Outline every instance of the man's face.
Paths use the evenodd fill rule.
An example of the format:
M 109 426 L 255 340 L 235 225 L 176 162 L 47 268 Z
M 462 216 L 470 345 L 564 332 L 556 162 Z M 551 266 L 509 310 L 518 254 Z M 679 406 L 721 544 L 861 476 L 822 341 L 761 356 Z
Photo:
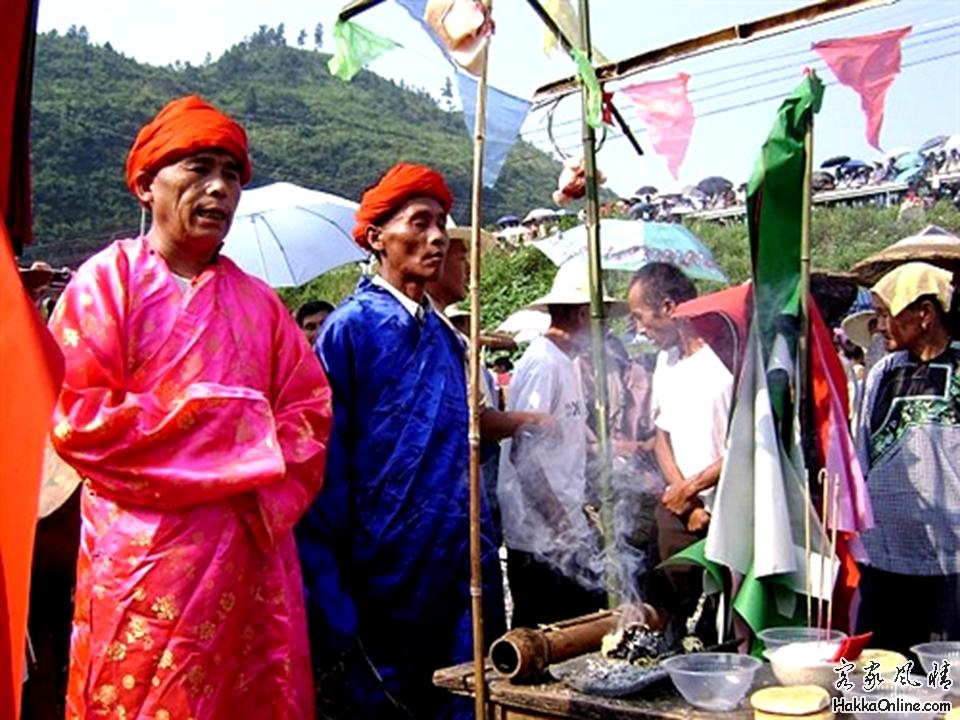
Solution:
M 449 243 L 446 228 L 447 216 L 439 202 L 433 198 L 421 197 L 408 200 L 396 213 L 379 228 L 368 230 L 368 239 L 371 247 L 378 252 L 385 276 L 393 276 L 404 282 L 410 282 L 422 285 L 440 277 Z
M 439 278 L 429 288 L 430 293 L 444 305 L 454 304 L 466 298 L 469 273 L 469 259 L 467 249 L 463 241 L 451 239 Z
M 638 331 L 643 333 L 648 337 L 662 350 L 666 350 L 676 345 L 678 341 L 678 334 L 673 312 L 675 305 L 672 301 L 666 300 L 657 307 L 653 307 L 648 304 L 645 297 L 644 281 L 639 281 L 630 288 L 628 295 L 628 306 Z
M 241 194 L 241 165 L 230 153 L 212 148 L 189 156 L 158 170 L 154 176 L 144 175 L 138 180 L 138 198 L 150 206 L 154 225 L 170 241 L 183 245 L 185 250 L 198 255 L 215 252 L 228 232 Z
M 328 314 L 325 310 L 314 314 L 305 316 L 302 321 L 301 327 L 307 340 L 309 345 L 313 347 L 320 329 Z
M 883 335 L 885 351 L 889 352 L 913 349 L 924 334 L 923 325 L 923 316 L 926 312 L 922 309 L 906 308 L 895 316 L 891 316 L 887 307 L 880 301 L 877 305 L 877 330 Z

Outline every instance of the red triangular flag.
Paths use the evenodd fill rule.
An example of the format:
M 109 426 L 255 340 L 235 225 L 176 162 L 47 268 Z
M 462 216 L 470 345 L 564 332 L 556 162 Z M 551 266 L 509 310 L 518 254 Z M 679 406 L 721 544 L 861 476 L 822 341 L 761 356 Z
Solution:
M 607 92 L 602 92 L 602 122 L 608 125 L 614 125 L 613 110 L 613 102 L 612 104 L 613 93 Z
M 823 58 L 841 84 L 850 87 L 860 95 L 862 108 L 866 116 L 867 124 L 866 134 L 868 143 L 879 150 L 879 136 L 883 120 L 886 92 L 901 69 L 901 41 L 913 28 L 906 27 L 877 34 L 844 39 L 829 40 L 817 43 L 812 46 Z
M 858 658 L 862 652 L 867 646 L 872 636 L 872 631 L 866 633 L 845 638 L 841 643 L 833 658 L 833 662 L 837 662 L 842 658 L 849 661 Z
M 687 86 L 690 76 L 681 72 L 673 79 L 628 86 L 621 89 L 637 106 L 637 114 L 647 126 L 652 146 L 657 153 L 665 157 L 670 171 L 676 180 L 688 147 L 694 123 L 693 107 L 687 96 Z

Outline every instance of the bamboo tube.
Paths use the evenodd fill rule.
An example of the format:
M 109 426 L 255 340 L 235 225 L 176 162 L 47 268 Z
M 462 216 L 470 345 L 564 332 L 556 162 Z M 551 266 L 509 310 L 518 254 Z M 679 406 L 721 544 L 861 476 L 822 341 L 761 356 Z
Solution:
M 608 610 L 573 619 L 538 629 L 518 628 L 511 630 L 492 644 L 490 652 L 491 661 L 497 671 L 515 682 L 539 676 L 551 664 L 599 649 L 603 636 L 615 630 L 621 618 L 618 612 Z

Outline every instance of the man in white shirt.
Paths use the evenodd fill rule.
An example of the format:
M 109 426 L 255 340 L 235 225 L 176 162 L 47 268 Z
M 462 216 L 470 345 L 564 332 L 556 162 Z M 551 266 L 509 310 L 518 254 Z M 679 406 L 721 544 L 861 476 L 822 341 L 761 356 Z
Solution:
M 547 413 L 554 418 L 550 429 L 523 430 L 502 444 L 498 490 L 505 543 L 508 549 L 508 578 L 513 601 L 513 626 L 535 626 L 595 611 L 606 605 L 601 576 L 588 560 L 597 557 L 598 536 L 585 517 L 588 427 L 582 385 L 574 359 L 589 342 L 590 321 L 585 267 L 564 267 L 559 270 L 550 292 L 532 305 L 548 309 L 552 321 L 545 335 L 534 340 L 518 363 L 513 376 L 508 410 Z
M 495 389 L 489 371 L 481 365 L 481 377 L 479 402 L 481 445 L 481 474 L 484 500 L 491 510 L 496 538 L 500 539 L 500 513 L 496 495 L 499 465 L 499 441 L 514 434 L 527 425 L 549 425 L 552 420 L 549 414 L 532 412 L 502 412 L 495 401 Z M 469 325 L 470 313 L 459 309 L 455 305 L 466 298 L 470 267 L 468 247 L 471 228 L 447 228 L 449 243 L 442 270 L 437 278 L 426 283 L 426 296 L 437 315 L 466 346 L 469 342 Z M 469 388 L 469 365 L 465 353 L 464 358 Z
M 696 297 L 696 288 L 678 267 L 666 263 L 650 263 L 639 270 L 632 279 L 628 295 L 628 304 L 638 328 L 661 349 L 653 378 L 653 408 L 656 431 L 654 452 L 667 486 L 656 513 L 660 559 L 666 559 L 705 536 L 722 463 L 722 456 L 732 398 L 733 377 L 731 372 L 689 322 L 675 316 L 677 306 Z M 687 618 L 695 610 L 702 588 L 702 569 L 692 566 L 669 569 L 666 573 L 669 584 L 660 583 L 652 585 L 653 603 L 661 602 L 678 620 Z

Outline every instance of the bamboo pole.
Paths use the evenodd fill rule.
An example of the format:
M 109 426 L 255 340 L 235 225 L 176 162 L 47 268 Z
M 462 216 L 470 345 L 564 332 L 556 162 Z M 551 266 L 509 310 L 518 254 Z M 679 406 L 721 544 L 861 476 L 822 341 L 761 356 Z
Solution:
M 490 43 L 489 39 L 482 53 L 480 78 L 477 86 L 474 143 L 469 286 L 470 308 L 469 370 L 469 481 L 470 553 L 471 569 L 470 588 L 472 617 L 475 699 L 475 716 L 477 720 L 484 720 L 486 716 L 486 700 L 484 631 L 482 585 L 481 503 L 479 398 L 480 394 L 480 329 L 481 321 L 479 291 L 481 262 L 481 225 L 483 190 L 483 159 L 485 140 L 488 58 Z M 492 0 L 483 0 L 488 12 L 492 10 Z
M 813 146 L 813 113 L 811 113 L 804 135 L 804 168 L 802 189 L 800 273 L 800 325 L 798 341 L 798 386 L 796 394 L 799 411 L 797 415 L 800 419 L 800 429 L 801 435 L 806 426 L 809 379 L 809 326 L 810 251 L 811 213 L 812 196 L 811 189 Z M 817 620 L 818 638 L 820 634 L 823 599 L 823 553 L 825 549 L 821 544 L 820 582 Z M 811 607 L 809 573 L 808 567 L 808 588 L 807 607 L 809 628 Z M 821 472 L 821 482 L 825 499 L 827 494 L 827 473 Z M 810 490 L 810 476 L 805 474 L 804 482 L 809 498 Z M 809 566 L 809 514 L 807 523 L 807 549 Z M 812 508 L 806 507 L 804 512 L 808 515 Z M 826 523 L 825 513 L 822 517 L 822 523 Z M 826 504 L 824 500 L 824 514 L 826 511 Z
M 617 81 L 664 64 L 773 36 L 877 7 L 893 4 L 896 0 L 822 0 L 813 4 L 753 21 L 736 25 L 645 52 L 635 56 L 601 66 L 596 69 L 600 83 Z M 545 103 L 576 92 L 579 86 L 577 79 L 574 75 L 541 86 L 534 92 L 535 109 Z
M 813 148 L 814 115 L 812 111 L 804 133 L 804 168 L 801 192 L 802 204 L 801 219 L 800 276 L 799 284 L 800 302 L 800 324 L 797 349 L 798 357 L 798 385 L 795 395 L 798 409 L 797 416 L 800 422 L 800 436 L 805 439 L 810 428 L 809 357 L 810 342 L 809 338 L 810 326 L 809 313 L 810 303 L 811 249 L 811 220 L 812 190 L 811 185 Z M 808 442 L 801 442 L 801 450 L 807 467 L 812 467 L 814 452 L 807 452 Z M 824 478 L 822 485 L 826 493 L 828 485 L 828 478 Z M 806 474 L 806 481 L 809 486 L 809 474 Z M 815 73 L 810 69 L 810 74 L 815 77 Z M 821 519 L 826 524 L 826 515 Z
M 527 0 L 528 4 L 567 52 L 571 53 L 574 46 L 572 42 L 553 18 L 538 0 Z M 638 155 L 645 155 L 632 130 L 615 105 L 610 103 L 609 107 L 613 118 Z
M 606 334 L 605 312 L 603 296 L 598 194 L 596 162 L 596 141 L 594 129 L 588 122 L 588 99 L 585 87 L 581 91 L 584 164 L 586 179 L 586 217 L 589 283 L 590 287 L 591 332 L 595 396 L 596 434 L 598 443 L 599 479 L 606 565 L 608 607 L 616 607 L 620 601 L 619 577 L 614 556 L 615 540 L 614 536 L 611 477 L 612 462 L 608 424 L 609 393 L 607 383 L 605 338 Z M 579 7 L 582 40 L 587 58 L 592 60 L 592 49 L 588 0 L 580 0 Z
M 355 0 L 344 7 L 338 15 L 338 20 L 344 22 L 361 13 L 384 2 L 386 0 Z

